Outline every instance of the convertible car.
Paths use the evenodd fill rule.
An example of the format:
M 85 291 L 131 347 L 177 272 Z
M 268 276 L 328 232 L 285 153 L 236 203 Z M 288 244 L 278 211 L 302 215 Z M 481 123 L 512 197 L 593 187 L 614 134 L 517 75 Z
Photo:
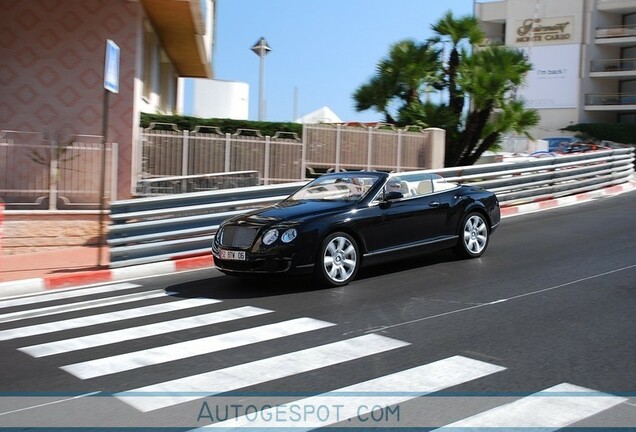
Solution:
M 354 279 L 361 265 L 444 249 L 452 249 L 460 256 L 469 258 L 480 257 L 487 248 L 490 236 L 500 222 L 500 210 L 497 198 L 493 193 L 478 187 L 447 182 L 441 176 L 425 172 L 387 173 L 371 171 L 357 171 L 327 174 L 315 179 L 276 205 L 251 211 L 224 221 L 219 228 L 213 242 L 212 251 L 216 267 L 224 273 L 238 276 L 313 272 L 319 282 L 333 286 L 345 285 Z

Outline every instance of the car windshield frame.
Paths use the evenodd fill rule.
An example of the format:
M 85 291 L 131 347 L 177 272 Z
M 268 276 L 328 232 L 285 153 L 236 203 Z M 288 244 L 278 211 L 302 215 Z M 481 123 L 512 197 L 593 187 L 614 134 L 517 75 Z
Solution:
M 356 203 L 361 201 L 368 197 L 378 184 L 382 183 L 382 177 L 378 173 L 370 172 L 341 172 L 337 173 L 327 174 L 317 178 L 289 196 L 286 201 L 296 202 L 301 201 L 313 201 L 343 203 Z

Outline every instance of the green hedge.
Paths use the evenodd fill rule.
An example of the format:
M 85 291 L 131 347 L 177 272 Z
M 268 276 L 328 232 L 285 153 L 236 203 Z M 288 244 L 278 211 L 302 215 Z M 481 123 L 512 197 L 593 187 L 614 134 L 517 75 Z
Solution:
M 265 136 L 272 136 L 277 132 L 292 132 L 298 134 L 299 138 L 302 134 L 302 124 L 297 123 L 269 122 L 265 122 L 242 120 L 202 118 L 187 116 L 153 114 L 141 113 L 140 127 L 147 128 L 152 122 L 159 123 L 176 124 L 180 130 L 193 130 L 198 126 L 207 126 L 218 127 L 222 133 L 234 133 L 239 129 L 259 130 Z M 165 130 L 172 128 L 168 125 L 159 124 L 155 126 L 155 129 Z
M 636 145 L 636 124 L 614 124 L 592 123 L 586 124 L 578 124 L 566 127 L 563 130 L 574 132 L 586 139 L 604 140 L 611 141 L 618 143 Z

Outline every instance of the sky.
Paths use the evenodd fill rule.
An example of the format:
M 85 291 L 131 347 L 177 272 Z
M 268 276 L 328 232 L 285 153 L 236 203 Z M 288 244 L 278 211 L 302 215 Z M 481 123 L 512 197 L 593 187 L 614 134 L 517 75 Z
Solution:
M 330 108 L 344 121 L 382 121 L 382 115 L 371 110 L 358 113 L 355 109 L 352 95 L 357 88 L 368 81 L 374 74 L 377 63 L 388 54 L 391 45 L 404 39 L 423 41 L 432 35 L 431 25 L 436 22 L 450 9 L 456 17 L 472 15 L 474 0 L 217 0 L 216 43 L 213 59 L 214 78 L 221 80 L 245 82 L 249 85 L 249 120 L 257 120 L 259 103 L 259 56 L 249 49 L 263 36 L 271 48 L 264 61 L 264 77 L 265 121 L 288 122 L 326 106 Z

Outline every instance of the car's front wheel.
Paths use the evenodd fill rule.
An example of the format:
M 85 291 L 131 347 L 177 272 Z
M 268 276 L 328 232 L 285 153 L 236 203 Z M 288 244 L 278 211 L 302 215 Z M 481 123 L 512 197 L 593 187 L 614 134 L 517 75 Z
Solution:
M 465 216 L 460 227 L 459 241 L 455 249 L 456 253 L 461 257 L 470 258 L 480 257 L 485 251 L 488 245 L 489 239 L 489 230 L 487 222 L 484 216 L 479 213 L 473 212 Z
M 321 244 L 318 256 L 317 269 L 317 275 L 321 281 L 331 286 L 342 286 L 347 284 L 354 279 L 358 271 L 360 264 L 360 255 L 358 246 L 354 238 L 348 234 L 341 232 L 336 232 L 326 237 Z

